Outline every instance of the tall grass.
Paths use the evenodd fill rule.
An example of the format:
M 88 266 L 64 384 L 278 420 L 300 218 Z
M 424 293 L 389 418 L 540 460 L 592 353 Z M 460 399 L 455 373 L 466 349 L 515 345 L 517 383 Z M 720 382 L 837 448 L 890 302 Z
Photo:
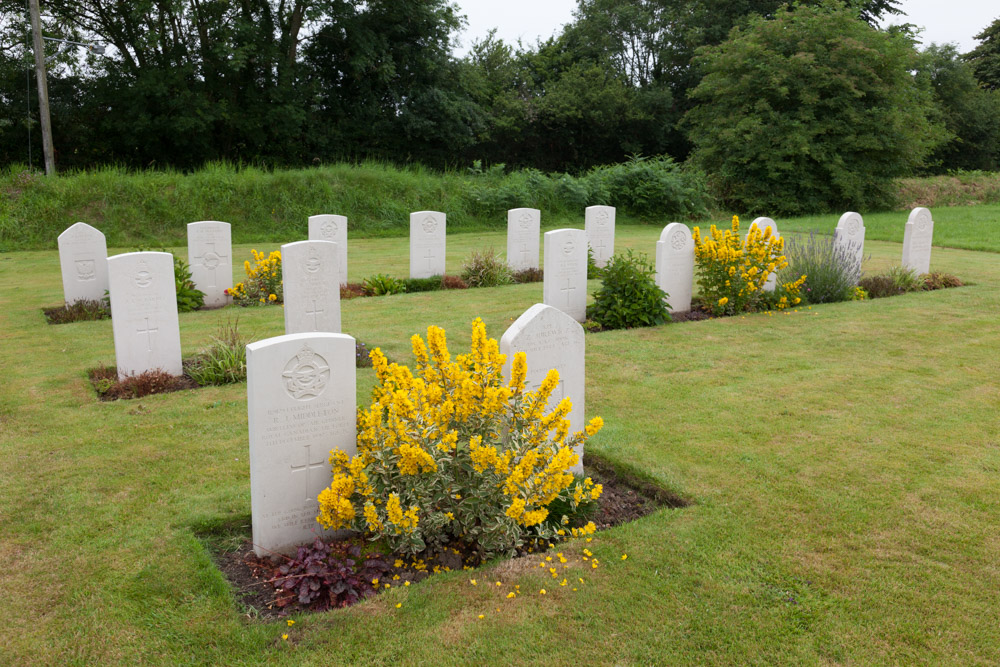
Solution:
M 398 167 L 383 163 L 337 164 L 305 169 L 265 170 L 257 167 L 215 163 L 188 174 L 170 170 L 133 172 L 119 167 L 106 167 L 47 178 L 14 166 L 0 173 L 0 250 L 55 248 L 57 235 L 75 221 L 84 221 L 104 231 L 109 246 L 185 245 L 187 223 L 202 220 L 219 220 L 232 223 L 233 243 L 289 242 L 305 237 L 307 216 L 323 213 L 347 214 L 353 237 L 401 236 L 408 233 L 410 211 L 437 210 L 447 212 L 449 232 L 506 228 L 505 210 L 521 206 L 539 208 L 547 218 L 581 217 L 585 206 L 599 204 L 617 205 L 625 216 L 669 215 L 685 218 L 705 213 L 708 204 L 703 183 L 697 174 L 689 174 L 666 158 L 649 160 L 636 159 L 622 165 L 595 169 L 579 177 L 528 170 L 507 173 L 502 167 L 439 172 L 418 166 Z

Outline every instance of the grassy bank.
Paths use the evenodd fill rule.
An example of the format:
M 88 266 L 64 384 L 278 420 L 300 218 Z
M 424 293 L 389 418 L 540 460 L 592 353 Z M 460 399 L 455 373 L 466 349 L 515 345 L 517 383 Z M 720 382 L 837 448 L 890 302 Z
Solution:
M 587 335 L 587 415 L 601 415 L 608 425 L 590 444 L 592 451 L 695 501 L 683 510 L 664 510 L 561 549 L 571 556 L 577 591 L 554 587 L 534 558 L 439 575 L 346 610 L 296 617 L 296 624 L 262 621 L 238 605 L 199 537 L 207 530 L 249 531 L 246 385 L 216 387 L 114 403 L 99 403 L 87 384 L 84 369 L 114 359 L 110 321 L 47 326 L 39 308 L 62 300 L 56 252 L 0 253 L 1 365 L 6 371 L 0 396 L 0 585 L 7 594 L 0 608 L 0 663 L 43 665 L 136 664 L 545 664 L 735 664 L 991 664 L 1000 651 L 1000 628 L 987 621 L 1000 603 L 1000 576 L 996 564 L 1000 526 L 1000 449 L 997 445 L 995 350 L 1000 343 L 1000 265 L 993 254 L 935 248 L 931 266 L 975 283 L 973 287 L 825 306 L 778 316 L 757 315 Z M 408 337 L 434 323 L 446 328 L 455 354 L 468 344 L 469 322 L 480 315 L 494 337 L 541 297 L 541 283 L 499 288 L 400 295 L 343 302 L 344 330 L 409 362 Z M 351 249 L 351 267 L 404 270 L 400 239 L 369 239 Z M 184 354 L 207 344 L 227 310 L 180 315 Z M 283 332 L 280 308 L 239 309 L 241 327 L 261 338 Z M 456 272 L 464 249 L 503 242 L 503 233 L 489 232 L 449 239 L 448 271 Z M 659 229 L 635 226 L 619 229 L 619 244 L 650 251 Z M 899 262 L 900 245 L 872 240 L 867 272 Z M 368 400 L 373 370 L 360 369 L 358 402 Z M 602 561 L 597 570 L 578 566 L 583 547 Z M 516 585 L 525 593 L 512 600 L 505 596 Z

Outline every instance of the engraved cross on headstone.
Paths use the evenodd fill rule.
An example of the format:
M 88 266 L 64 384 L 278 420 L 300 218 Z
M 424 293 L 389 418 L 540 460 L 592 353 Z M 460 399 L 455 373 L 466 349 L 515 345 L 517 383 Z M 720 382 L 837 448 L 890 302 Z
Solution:
M 607 259 L 607 248 L 604 238 L 598 238 L 597 241 L 598 241 L 594 247 L 595 253 L 599 259 L 603 261 Z
M 431 248 L 429 247 L 426 249 L 427 253 L 425 257 L 428 262 L 428 270 L 433 270 L 433 266 L 434 254 Z
M 319 448 L 319 460 L 313 460 L 313 456 L 311 452 L 312 445 L 303 445 L 306 452 L 305 464 L 299 465 L 291 465 L 290 470 L 293 475 L 304 472 L 305 476 L 304 490 L 306 494 L 305 502 L 316 501 L 316 490 L 319 486 L 320 479 L 315 477 L 314 470 L 324 469 L 329 470 L 327 466 L 328 455 L 324 453 L 323 448 Z
M 152 345 L 151 340 L 154 333 L 158 332 L 158 328 L 151 328 L 149 324 L 149 319 L 148 316 L 145 320 L 145 329 L 141 329 L 141 328 L 137 330 L 138 335 L 147 335 L 147 351 L 152 351 Z
M 571 279 L 568 275 L 566 278 L 567 286 L 559 289 L 566 294 L 566 305 L 570 307 L 570 301 L 572 296 L 571 292 L 575 291 L 576 287 L 571 285 Z
M 319 331 L 318 322 L 318 315 L 326 311 L 317 308 L 317 300 L 313 298 L 312 302 L 312 306 L 313 310 L 307 310 L 305 311 L 307 315 L 313 315 L 313 331 Z
M 217 287 L 217 270 L 223 260 L 228 259 L 228 255 L 223 255 L 217 252 L 215 246 L 215 242 L 207 242 L 200 256 L 195 257 L 201 264 L 203 268 L 211 272 L 211 280 L 210 287 Z
M 522 259 L 526 264 L 528 260 L 530 252 L 528 248 L 526 241 L 525 243 L 522 243 L 522 247 L 520 251 L 522 255 Z

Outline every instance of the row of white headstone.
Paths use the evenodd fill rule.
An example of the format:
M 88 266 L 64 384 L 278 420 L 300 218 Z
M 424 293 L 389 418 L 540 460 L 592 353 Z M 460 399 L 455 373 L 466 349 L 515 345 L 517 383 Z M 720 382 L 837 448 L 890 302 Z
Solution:
M 356 452 L 356 394 L 355 339 L 344 333 L 314 333 L 287 334 L 247 345 L 249 450 L 253 542 L 256 554 L 289 553 L 318 534 L 330 535 L 317 524 L 319 493 L 330 484 L 332 477 L 328 460 L 331 450 L 341 450 L 352 457 Z M 509 382 L 513 355 L 521 350 L 526 353 L 528 371 L 525 384 L 528 391 L 537 390 L 550 368 L 558 369 L 561 378 L 549 401 L 550 408 L 567 396 L 572 402 L 570 434 L 585 428 L 585 337 L 581 324 L 558 309 L 537 303 L 520 316 L 502 336 L 499 350 L 508 357 L 503 376 Z M 580 460 L 573 471 L 582 473 L 583 445 L 575 450 Z

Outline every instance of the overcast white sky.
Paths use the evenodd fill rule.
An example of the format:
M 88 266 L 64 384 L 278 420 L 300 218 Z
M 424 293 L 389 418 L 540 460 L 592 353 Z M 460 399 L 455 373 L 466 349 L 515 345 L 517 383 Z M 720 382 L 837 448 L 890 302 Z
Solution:
M 461 45 L 456 51 L 458 56 L 465 55 L 474 40 L 483 38 L 491 28 L 497 28 L 499 36 L 512 45 L 519 39 L 532 46 L 538 38 L 545 38 L 558 33 L 563 25 L 572 21 L 572 11 L 577 6 L 575 0 L 454 0 L 460 9 L 468 18 L 468 29 L 460 37 Z M 903 0 L 901 6 L 906 15 L 891 18 L 888 24 L 912 23 L 925 28 L 921 36 L 925 45 L 932 42 L 943 43 L 958 42 L 960 52 L 967 52 L 977 46 L 973 36 L 981 31 L 995 19 L 1000 17 L 1000 3 L 995 0 Z

